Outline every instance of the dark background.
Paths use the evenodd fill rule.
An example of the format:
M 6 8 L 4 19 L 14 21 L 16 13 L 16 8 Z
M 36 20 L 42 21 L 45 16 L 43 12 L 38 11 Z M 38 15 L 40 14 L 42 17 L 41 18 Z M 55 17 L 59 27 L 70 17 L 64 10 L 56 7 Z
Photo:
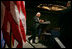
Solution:
M 50 4 L 50 3 L 54 4 L 58 4 L 61 5 L 66 6 L 67 1 L 55 1 L 43 0 L 39 1 L 41 0 L 37 1 L 33 0 L 35 1 L 31 0 L 30 0 L 25 2 L 26 6 L 25 4 L 26 8 L 26 12 L 27 20 L 27 34 L 31 34 L 31 31 L 32 27 L 31 29 L 32 23 L 32 19 L 36 14 L 37 12 L 41 12 L 41 19 L 47 20 L 51 21 L 51 25 L 50 23 L 49 27 L 55 27 L 53 28 L 58 27 L 62 28 L 61 29 L 60 31 L 61 35 L 60 38 L 61 40 L 67 48 L 68 48 L 72 47 L 72 27 L 71 22 L 72 24 L 71 19 L 72 19 L 71 16 L 72 16 L 71 13 L 72 15 L 71 9 L 69 9 L 62 11 L 50 11 L 42 9 L 37 8 L 38 5 L 44 3 Z

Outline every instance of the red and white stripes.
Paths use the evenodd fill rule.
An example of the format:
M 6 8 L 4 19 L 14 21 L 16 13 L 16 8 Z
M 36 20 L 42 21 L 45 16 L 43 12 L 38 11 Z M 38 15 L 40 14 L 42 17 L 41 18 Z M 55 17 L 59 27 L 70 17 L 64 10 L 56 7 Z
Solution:
M 5 39 L 7 39 L 5 41 L 8 40 L 9 38 L 6 38 L 6 35 L 5 34 L 7 32 L 7 29 L 11 29 L 13 38 L 12 39 L 16 39 L 18 42 L 17 48 L 21 48 L 23 46 L 23 42 L 26 42 L 26 11 L 25 11 L 25 5 L 24 4 L 26 3 L 24 1 L 2 1 L 1 4 L 4 4 L 5 5 L 5 14 L 4 14 L 5 16 L 4 16 L 4 21 L 3 22 L 2 30 L 4 33 L 3 33 L 5 35 Z M 11 27 L 8 28 L 7 25 Z M 7 44 L 9 44 L 9 42 L 7 41 Z M 8 31 L 9 32 L 8 35 L 10 32 L 9 32 L 10 30 Z M 10 35 L 8 37 L 10 37 Z M 9 23 L 7 24 L 7 23 Z M 9 25 L 8 24 L 9 24 Z M 10 40 L 9 40 L 10 41 Z M 14 42 L 13 42 L 14 43 Z

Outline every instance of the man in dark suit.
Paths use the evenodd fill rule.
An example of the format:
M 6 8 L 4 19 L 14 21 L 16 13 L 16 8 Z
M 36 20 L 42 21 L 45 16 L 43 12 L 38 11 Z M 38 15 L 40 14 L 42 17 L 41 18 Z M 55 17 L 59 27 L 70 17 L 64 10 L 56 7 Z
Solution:
M 38 32 L 38 28 L 40 24 L 40 22 L 44 22 L 44 20 L 40 20 L 39 17 L 40 19 L 41 13 L 39 11 L 34 18 L 33 16 L 33 24 L 31 30 L 32 28 L 32 35 L 29 39 L 28 37 L 29 42 L 32 38 L 33 43 L 35 43 L 35 37 L 37 36 Z

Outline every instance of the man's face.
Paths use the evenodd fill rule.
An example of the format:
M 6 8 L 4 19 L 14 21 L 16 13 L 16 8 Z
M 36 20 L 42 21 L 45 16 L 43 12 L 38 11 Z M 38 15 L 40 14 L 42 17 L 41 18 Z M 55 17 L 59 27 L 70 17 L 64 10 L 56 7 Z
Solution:
M 40 17 L 41 15 L 42 14 L 38 14 L 37 17 Z

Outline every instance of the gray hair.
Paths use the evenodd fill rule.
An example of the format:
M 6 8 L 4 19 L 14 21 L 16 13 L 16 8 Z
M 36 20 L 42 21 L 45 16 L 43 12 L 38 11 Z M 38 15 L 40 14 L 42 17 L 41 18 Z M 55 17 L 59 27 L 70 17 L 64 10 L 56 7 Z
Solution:
M 35 15 L 42 14 L 40 12 L 36 12 L 38 13 Z

